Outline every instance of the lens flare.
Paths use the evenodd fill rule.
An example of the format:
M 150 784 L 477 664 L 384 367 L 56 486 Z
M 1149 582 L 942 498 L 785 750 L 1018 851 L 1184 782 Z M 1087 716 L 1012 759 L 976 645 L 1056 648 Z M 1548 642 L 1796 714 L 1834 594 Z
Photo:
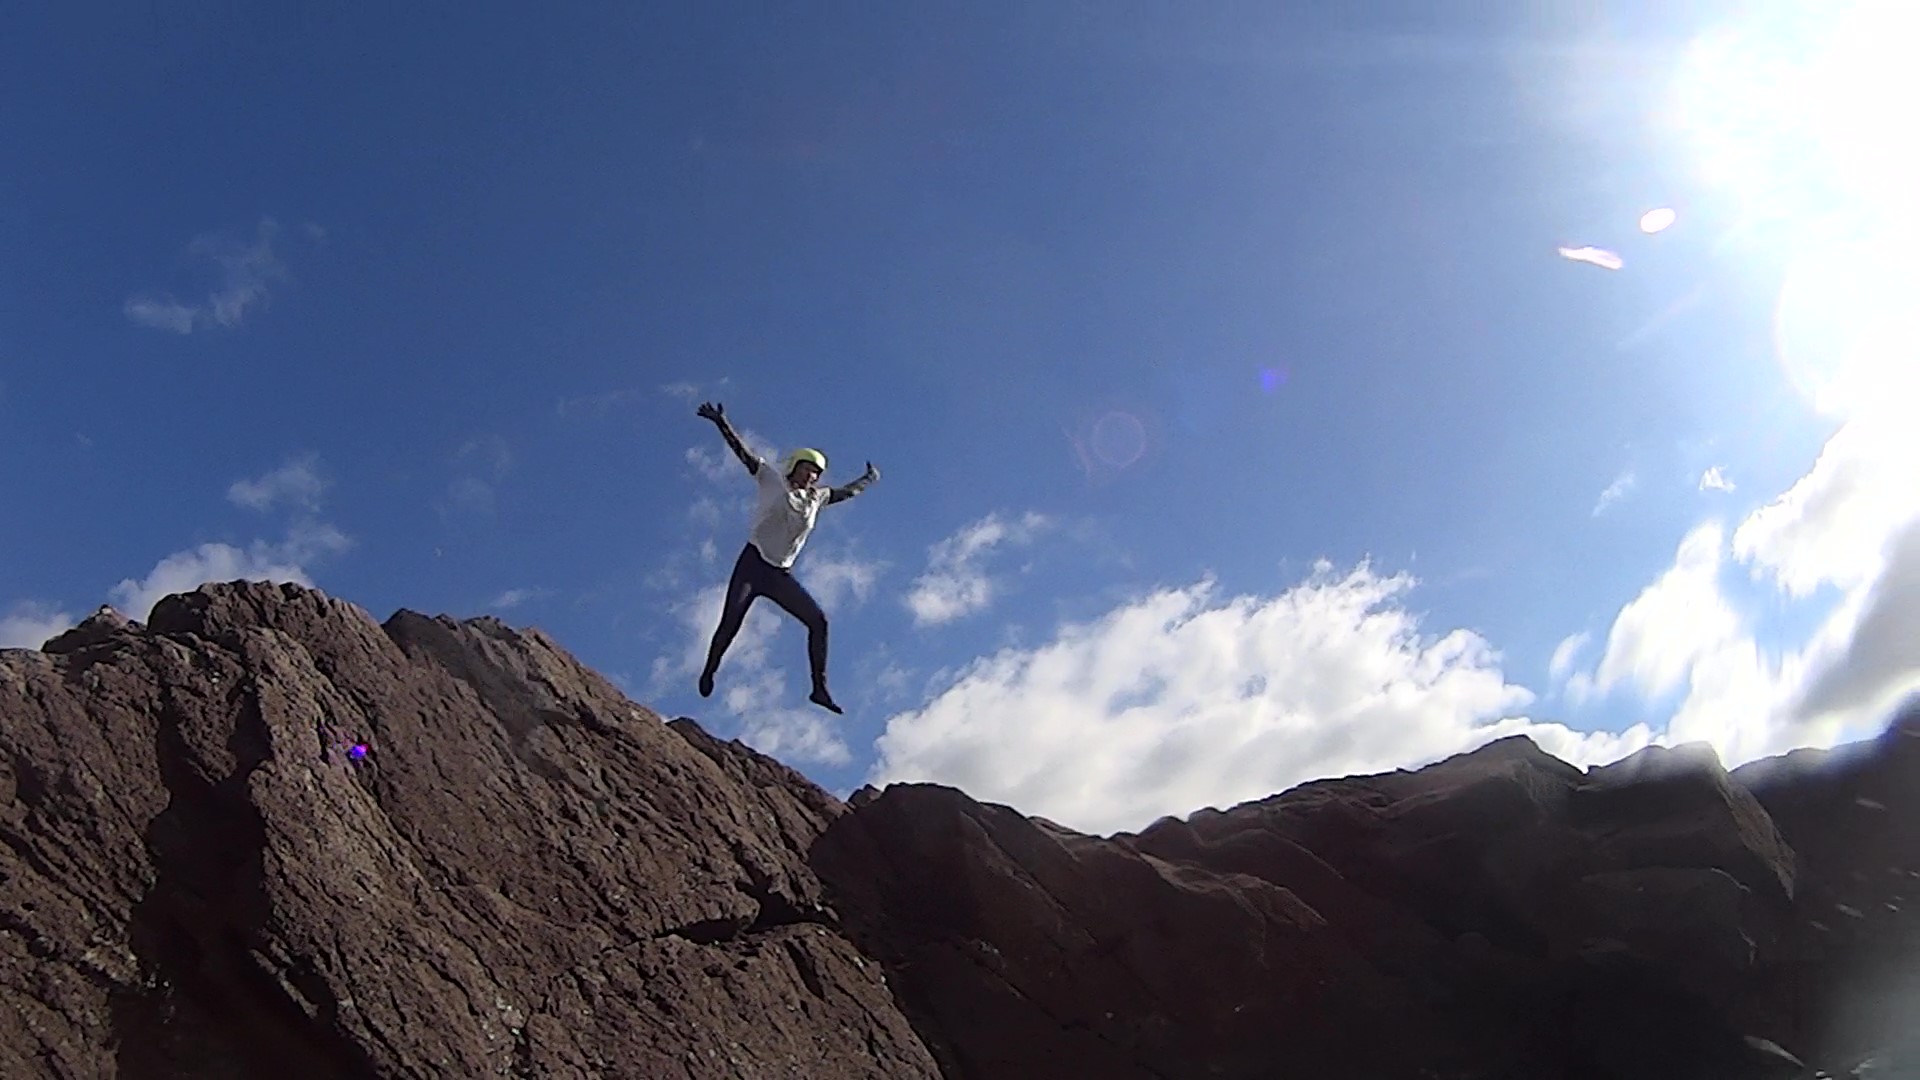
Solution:
M 1146 450 L 1146 432 L 1139 419 L 1129 413 L 1114 411 L 1103 415 L 1094 424 L 1091 441 L 1093 450 L 1104 463 L 1112 467 L 1124 469 L 1139 460 Z
M 1661 207 L 1649 210 L 1639 219 L 1639 227 L 1642 232 L 1649 235 L 1656 234 L 1672 226 L 1677 218 L 1676 212 L 1670 208 Z
M 1587 263 L 1604 269 L 1617 271 L 1623 268 L 1624 262 L 1619 255 L 1611 251 L 1593 246 L 1571 247 L 1563 246 L 1557 249 L 1561 256 L 1572 261 Z
M 1062 427 L 1075 459 L 1090 482 L 1100 483 L 1117 478 L 1152 458 L 1163 445 L 1164 425 L 1156 410 L 1136 403 L 1114 402 L 1089 408 L 1071 428 Z

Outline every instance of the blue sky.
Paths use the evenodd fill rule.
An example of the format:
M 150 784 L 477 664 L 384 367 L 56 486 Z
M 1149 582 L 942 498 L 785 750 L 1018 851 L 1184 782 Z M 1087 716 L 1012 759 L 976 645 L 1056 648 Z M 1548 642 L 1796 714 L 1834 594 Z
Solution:
M 1911 234 L 1887 183 L 1885 146 L 1825 140 L 1866 108 L 1858 88 L 1785 96 L 1727 59 L 1759 51 L 1825 74 L 1809 42 L 1883 39 L 1790 6 L 1585 5 L 1577 18 L 1455 4 L 1303 16 L 1268 5 L 1070 4 L 654 8 L 486 5 L 31 5 L 0 39 L 0 276 L 0 644 L 29 647 L 105 602 L 140 618 L 158 595 L 224 576 L 305 580 L 383 617 L 400 607 L 540 626 L 643 703 L 761 745 L 838 792 L 872 780 L 937 779 L 1093 830 L 1258 796 L 1315 776 L 1414 764 L 1519 730 L 1584 763 L 1657 742 L 1710 740 L 1729 761 L 1866 733 L 1915 675 L 1893 643 L 1920 624 L 1911 437 L 1873 408 L 1912 388 L 1912 326 L 1828 287 L 1835 264 L 1890 292 L 1904 261 L 1861 246 Z M 831 615 L 836 718 L 808 706 L 801 631 L 757 611 L 707 702 L 691 689 L 753 489 L 694 406 L 716 399 L 760 448 L 822 447 L 833 483 L 876 463 L 882 481 L 824 516 L 798 567 Z M 1617 271 L 1560 256 L 1588 244 L 1619 255 Z M 1781 101 L 1832 101 L 1832 111 L 1786 118 Z M 1650 236 L 1636 222 L 1664 205 L 1676 224 Z

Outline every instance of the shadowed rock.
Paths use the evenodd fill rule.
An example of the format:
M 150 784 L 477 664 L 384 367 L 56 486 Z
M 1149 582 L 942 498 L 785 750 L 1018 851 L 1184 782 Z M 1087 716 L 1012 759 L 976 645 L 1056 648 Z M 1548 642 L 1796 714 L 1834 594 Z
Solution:
M 0 665 L 0 1076 L 929 1076 L 936 1070 L 874 967 L 837 931 L 801 914 L 822 907 L 804 851 L 838 806 L 811 786 L 751 785 L 537 634 L 400 612 L 383 627 L 355 607 L 297 586 L 232 583 L 162 600 L 144 628 L 128 624 L 68 654 L 8 651 Z
M 1797 753 L 1728 773 L 1705 747 L 1658 748 L 1585 772 L 1512 737 L 1419 769 L 1318 781 L 1254 802 L 1107 838 L 1087 836 L 935 784 L 863 788 L 845 805 L 791 769 L 684 717 L 665 724 L 537 631 L 400 611 L 384 623 L 315 589 L 230 582 L 163 599 L 143 626 L 104 610 L 37 650 L 0 651 L 0 1074 L 9 1077 L 1020 1077 L 1740 1078 L 1839 1073 L 1869 1057 L 1912 1067 L 1920 1001 L 1920 716 L 1908 715 L 1870 745 Z

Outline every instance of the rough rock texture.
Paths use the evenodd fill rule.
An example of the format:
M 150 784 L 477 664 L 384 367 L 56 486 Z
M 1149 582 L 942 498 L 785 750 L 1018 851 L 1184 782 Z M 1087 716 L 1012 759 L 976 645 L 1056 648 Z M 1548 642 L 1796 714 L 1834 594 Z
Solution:
M 1734 777 L 1749 786 L 1797 854 L 1803 883 L 1796 912 L 1778 947 L 1779 962 L 1760 983 L 1768 1005 L 1791 1020 L 1779 1040 L 1783 1045 L 1805 1045 L 1838 1066 L 1872 1057 L 1881 1064 L 1876 1076 L 1920 1074 L 1920 706 L 1917 702 L 1875 740 L 1830 751 L 1800 751 L 1737 769 Z
M 105 610 L 44 648 L 0 652 L 0 1077 L 438 1076 L 1128 1078 L 1782 1078 L 1919 1060 L 1920 713 L 1896 722 L 1875 743 L 1760 762 L 1730 774 L 1703 748 L 1655 749 L 1585 772 L 1511 738 L 1419 770 L 1314 782 L 1260 801 L 1108 838 L 1088 837 L 933 784 L 861 790 L 844 805 L 777 761 L 635 705 L 536 631 L 400 612 L 381 626 L 358 608 L 301 587 L 231 583 L 165 599 L 142 627 Z
M 1789 911 L 1795 860 L 1759 803 L 1704 754 L 1655 750 L 1587 775 L 1520 739 L 1507 739 L 1423 770 L 1310 784 L 1268 800 L 1104 840 L 1073 835 L 936 786 L 894 786 L 832 823 L 813 853 L 858 944 L 887 963 L 906 1007 L 949 1076 L 1039 1078 L 1084 1065 L 1103 1077 L 1263 1077 L 1283 1066 L 1302 1075 L 1428 1076 L 1767 1076 L 1768 1062 L 1739 1023 L 1741 995 Z
M 1704 747 L 1655 748 L 1585 773 L 1514 737 L 1416 771 L 1317 782 L 1225 812 L 1207 811 L 1106 840 L 1075 835 L 934 785 L 862 790 L 812 849 L 856 942 L 896 972 L 895 988 L 946 1074 L 958 1077 L 1044 1077 L 1081 1069 L 1111 1077 L 1417 1076 L 1742 1078 L 1812 1076 L 1820 1063 L 1840 1073 L 1864 1061 L 1913 1069 L 1920 1060 L 1920 925 L 1909 913 L 1920 879 L 1920 720 L 1912 716 L 1871 746 L 1758 764 L 1731 776 Z
M 804 852 L 841 808 L 817 789 L 748 751 L 678 734 L 536 633 L 517 633 L 490 619 L 459 623 L 400 612 L 383 627 L 353 606 L 297 587 L 239 583 L 162 600 L 146 627 L 86 625 L 40 652 L 7 651 L 0 663 L 0 1076 L 930 1076 L 936 1069 L 894 1004 L 880 971 L 822 919 L 822 889 Z

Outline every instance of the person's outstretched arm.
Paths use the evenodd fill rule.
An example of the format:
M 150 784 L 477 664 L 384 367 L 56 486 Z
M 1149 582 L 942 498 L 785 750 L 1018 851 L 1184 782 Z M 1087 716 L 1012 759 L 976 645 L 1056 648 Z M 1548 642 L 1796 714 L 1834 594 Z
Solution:
M 868 461 L 865 473 L 846 485 L 831 488 L 828 500 L 829 505 L 852 498 L 859 494 L 879 477 L 879 471 Z
M 760 465 L 759 459 L 747 450 L 731 426 L 723 411 L 723 406 L 717 403 L 704 403 L 697 409 L 697 415 L 713 422 L 730 448 L 750 473 L 757 475 Z

